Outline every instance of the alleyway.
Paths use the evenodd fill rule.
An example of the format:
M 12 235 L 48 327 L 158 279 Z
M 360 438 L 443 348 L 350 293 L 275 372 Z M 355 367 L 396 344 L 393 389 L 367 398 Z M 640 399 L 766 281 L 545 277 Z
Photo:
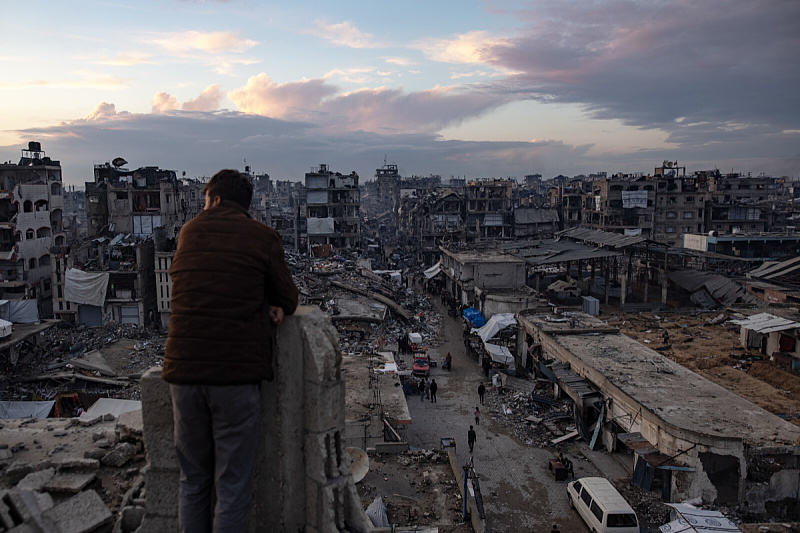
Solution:
M 488 412 L 481 408 L 480 425 L 476 427 L 477 439 L 474 451 L 474 463 L 479 476 L 486 512 L 487 530 L 491 532 L 548 532 L 555 522 L 563 532 L 582 532 L 587 530 L 577 513 L 569 508 L 565 482 L 556 482 L 547 468 L 548 460 L 558 455 L 556 451 L 526 445 L 507 433 L 501 424 L 492 422 Z M 449 372 L 438 367 L 432 370 L 431 376 L 438 384 L 438 403 L 421 402 L 418 397 L 408 396 L 408 402 L 413 421 L 406 434 L 410 445 L 427 448 L 439 448 L 441 437 L 456 437 L 459 462 L 464 465 L 469 459 L 467 432 L 470 425 L 474 425 L 474 408 L 479 405 L 477 389 L 484 376 L 476 361 L 466 355 L 462 339 L 461 322 L 448 317 L 443 306 L 434 298 L 443 319 L 444 344 L 431 352 L 432 356 L 440 362 L 449 350 L 453 357 L 453 371 Z M 576 477 L 598 475 L 597 470 L 587 462 L 575 459 Z M 488 394 L 494 394 L 487 382 Z

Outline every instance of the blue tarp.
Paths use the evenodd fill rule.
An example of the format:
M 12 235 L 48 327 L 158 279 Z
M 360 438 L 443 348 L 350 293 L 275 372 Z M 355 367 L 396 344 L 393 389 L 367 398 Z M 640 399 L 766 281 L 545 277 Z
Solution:
M 481 315 L 480 311 L 474 308 L 468 308 L 463 311 L 463 317 L 469 321 L 473 327 L 478 328 L 483 327 L 486 323 L 485 318 Z

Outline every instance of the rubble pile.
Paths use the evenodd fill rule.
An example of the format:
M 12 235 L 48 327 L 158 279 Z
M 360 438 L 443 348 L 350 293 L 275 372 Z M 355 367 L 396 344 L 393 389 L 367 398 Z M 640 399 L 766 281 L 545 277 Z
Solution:
M 370 458 L 370 471 L 362 482 L 356 485 L 365 509 L 377 496 L 381 496 L 386 507 L 389 522 L 399 527 L 426 527 L 447 526 L 446 530 L 458 533 L 471 531 L 470 526 L 462 521 L 462 497 L 458 485 L 454 480 L 447 454 L 442 450 L 428 450 L 420 449 L 401 454 L 378 455 Z
M 165 338 L 157 333 L 138 326 L 126 324 L 111 324 L 101 327 L 76 327 L 66 323 L 60 324 L 39 334 L 38 344 L 20 359 L 19 364 L 8 368 L 6 374 L 0 377 L 0 389 L 5 400 L 25 401 L 34 399 L 51 400 L 60 393 L 78 390 L 89 391 L 97 395 L 129 399 L 139 399 L 138 379 L 144 371 L 163 362 Z M 112 373 L 76 367 L 75 361 L 96 350 L 103 350 L 121 341 L 123 346 L 114 347 L 113 360 L 106 361 Z M 106 355 L 107 360 L 113 355 Z
M 112 414 L 93 418 L 10 420 L 3 423 L 0 445 L 0 531 L 15 531 L 37 533 L 58 533 L 107 532 L 124 533 L 136 531 L 143 515 L 144 503 L 140 471 L 145 462 L 143 447 L 141 410 L 122 414 L 117 420 Z
M 626 480 L 619 480 L 617 481 L 612 481 L 618 491 L 631 506 L 636 513 L 641 526 L 646 526 L 658 527 L 670 522 L 670 518 L 671 508 L 662 501 L 660 491 L 650 491 L 646 492 L 639 489 Z
M 556 446 L 550 441 L 575 429 L 571 402 L 567 400 L 557 400 L 551 395 L 547 396 L 538 391 L 536 395 L 552 399 L 555 405 L 551 405 L 534 401 L 529 394 L 507 390 L 501 395 L 491 387 L 485 396 L 486 408 L 493 420 L 503 425 L 516 437 L 527 444 L 542 448 Z

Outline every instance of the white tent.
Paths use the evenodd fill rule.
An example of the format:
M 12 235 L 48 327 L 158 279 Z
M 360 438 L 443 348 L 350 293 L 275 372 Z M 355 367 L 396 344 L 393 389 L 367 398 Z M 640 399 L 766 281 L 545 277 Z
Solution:
M 666 504 L 673 508 L 678 516 L 677 519 L 660 527 L 659 530 L 664 533 L 732 533 L 741 531 L 733 522 L 718 511 L 706 511 L 687 504 L 670 504 Z
M 509 369 L 514 367 L 514 359 L 508 348 L 494 344 L 484 343 L 484 345 L 492 360 L 498 363 L 509 365 Z
M 24 324 L 35 324 L 40 321 L 38 309 L 37 300 L 9 300 L 9 316 L 7 320 L 13 323 Z
M 47 418 L 54 405 L 55 401 L 0 401 L 0 419 L 12 419 Z
M 502 313 L 494 315 L 487 321 L 485 325 L 480 328 L 471 330 L 476 333 L 477 333 L 484 342 L 492 338 L 500 331 L 510 326 L 517 324 L 513 313 Z

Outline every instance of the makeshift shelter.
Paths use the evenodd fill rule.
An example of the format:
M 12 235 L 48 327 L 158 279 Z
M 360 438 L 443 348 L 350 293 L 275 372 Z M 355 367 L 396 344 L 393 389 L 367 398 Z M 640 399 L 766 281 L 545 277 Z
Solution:
M 740 341 L 742 346 L 759 350 L 768 356 L 772 356 L 779 351 L 796 358 L 800 358 L 800 323 L 767 313 L 760 313 L 744 319 L 731 321 L 732 323 L 741 327 L 740 334 Z
M 500 346 L 488 343 L 484 343 L 484 347 L 491 358 L 493 362 L 506 365 L 511 370 L 515 369 L 515 365 L 513 356 L 507 347 Z
M 54 401 L 0 401 L 0 419 L 12 419 L 47 418 L 52 410 L 55 403 Z
M 468 308 L 463 311 L 462 315 L 474 328 L 478 328 L 483 327 L 486 323 L 486 321 L 479 310 L 474 308 Z
M 0 303 L 0 318 L 9 322 L 21 324 L 35 324 L 40 322 L 37 300 L 2 300 Z
M 659 531 L 666 533 L 728 533 L 741 532 L 737 525 L 718 511 L 710 511 L 699 509 L 687 504 L 674 504 L 666 503 L 675 510 L 672 513 L 678 515 L 676 519 L 660 527 Z
M 437 262 L 437 263 L 428 269 L 424 271 L 424 274 L 427 280 L 428 279 L 433 278 L 441 272 L 441 262 Z
M 12 322 L 0 319 L 0 338 L 6 338 L 12 334 Z
M 492 316 L 483 326 L 478 329 L 474 329 L 472 332 L 477 334 L 484 342 L 495 337 L 500 331 L 517 324 L 513 313 L 500 313 Z

